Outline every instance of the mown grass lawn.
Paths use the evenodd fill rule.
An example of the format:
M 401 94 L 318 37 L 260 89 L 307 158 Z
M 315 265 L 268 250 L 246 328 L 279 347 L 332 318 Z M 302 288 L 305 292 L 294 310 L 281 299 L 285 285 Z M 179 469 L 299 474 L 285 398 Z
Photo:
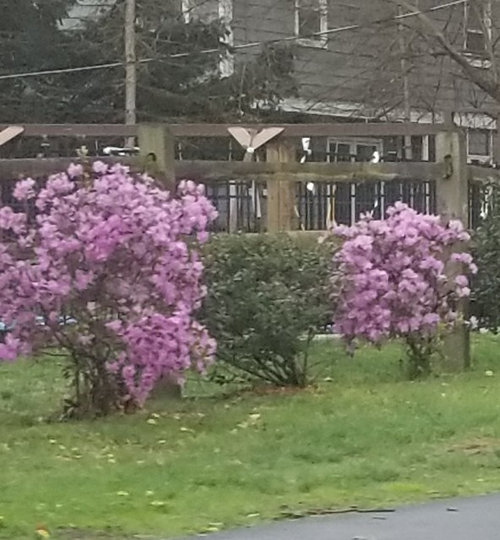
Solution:
M 399 365 L 400 351 L 396 345 L 379 352 L 367 348 L 353 360 L 345 358 L 336 344 L 327 342 L 316 345 L 315 356 L 325 368 L 320 385 L 302 392 L 267 392 L 209 396 L 213 388 L 194 381 L 189 390 L 191 397 L 179 403 L 153 401 L 146 410 L 133 416 L 120 416 L 92 422 L 46 423 L 46 418 L 60 406 L 62 379 L 53 361 L 0 366 L 0 538 L 19 540 L 32 538 L 37 523 L 48 527 L 54 539 L 130 538 L 135 534 L 170 537 L 253 523 L 311 510 L 397 505 L 431 498 L 500 491 L 500 340 L 488 335 L 474 338 L 474 371 L 459 376 L 444 376 L 417 383 L 404 382 Z

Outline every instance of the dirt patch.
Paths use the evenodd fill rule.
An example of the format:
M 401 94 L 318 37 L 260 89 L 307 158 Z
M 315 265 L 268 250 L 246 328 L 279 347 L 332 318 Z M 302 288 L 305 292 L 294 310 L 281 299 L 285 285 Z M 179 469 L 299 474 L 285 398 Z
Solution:
M 449 447 L 447 452 L 460 453 L 472 456 L 477 455 L 487 455 L 500 452 L 500 439 L 492 437 L 479 437 L 459 442 Z

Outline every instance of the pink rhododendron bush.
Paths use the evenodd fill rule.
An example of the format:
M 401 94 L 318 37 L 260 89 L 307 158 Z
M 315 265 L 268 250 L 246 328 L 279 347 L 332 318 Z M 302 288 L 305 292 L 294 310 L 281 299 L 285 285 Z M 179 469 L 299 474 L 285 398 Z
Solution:
M 75 414 L 106 414 L 129 404 L 142 404 L 159 379 L 166 377 L 180 380 L 188 369 L 203 370 L 214 354 L 215 344 L 193 315 L 205 294 L 201 282 L 203 268 L 195 247 L 207 238 L 207 227 L 216 214 L 200 187 L 191 182 L 182 182 L 175 197 L 156 185 L 152 179 L 132 174 L 124 166 L 95 163 L 92 170 L 84 173 L 81 166 L 72 165 L 67 172 L 50 177 L 44 188 L 39 190 L 32 179 L 21 180 L 14 189 L 14 197 L 26 211 L 15 211 L 9 207 L 0 208 L 0 307 L 0 319 L 10 330 L 0 348 L 0 359 L 7 361 L 53 349 L 64 351 L 73 395 L 67 406 Z M 36 219 L 30 210 L 36 206 Z
M 341 273 L 341 296 L 334 326 L 352 348 L 357 340 L 363 340 L 378 345 L 389 339 L 402 338 L 407 345 L 410 376 L 415 377 L 430 373 L 432 355 L 435 351 L 440 330 L 457 322 L 459 302 L 470 294 L 468 275 L 477 271 L 470 255 L 460 250 L 469 240 L 469 236 L 459 221 L 452 221 L 445 227 L 438 216 L 421 215 L 400 202 L 388 210 L 386 220 L 376 220 L 366 215 L 353 227 L 339 227 L 333 232 L 344 241 L 336 257 Z

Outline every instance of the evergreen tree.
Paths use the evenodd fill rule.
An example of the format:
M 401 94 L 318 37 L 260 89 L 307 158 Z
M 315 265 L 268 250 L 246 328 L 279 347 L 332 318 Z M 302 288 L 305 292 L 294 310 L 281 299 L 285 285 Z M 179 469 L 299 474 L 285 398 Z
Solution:
M 59 21 L 64 17 L 73 0 L 44 0 L 36 3 L 31 0 L 0 0 L 0 74 L 6 74 L 48 69 L 67 65 L 70 58 L 69 44 L 58 28 Z M 52 91 L 52 79 L 43 78 L 20 78 L 0 82 L 0 121 L 39 120 L 47 116 L 44 113 L 46 109 L 54 109 L 58 103 L 58 93 Z
M 219 68 L 221 60 L 230 52 L 224 41 L 228 31 L 220 18 L 203 16 L 185 19 L 176 0 L 137 0 L 137 19 L 136 23 L 138 70 L 138 120 L 143 121 L 200 120 L 211 121 L 234 120 L 244 115 L 259 115 L 257 104 L 271 110 L 285 96 L 295 94 L 292 53 L 288 48 L 276 47 L 261 48 L 245 58 L 237 57 L 233 74 L 222 78 Z M 77 27 L 66 29 L 60 23 L 75 0 L 43 0 L 39 5 L 28 0 L 21 0 L 15 4 L 7 0 L 0 0 L 3 17 L 0 23 L 0 73 L 10 73 L 121 62 L 124 56 L 123 48 L 124 0 L 102 2 L 104 7 L 99 17 L 90 18 Z M 0 118 L 4 122 L 122 122 L 124 118 L 124 68 L 118 67 L 64 74 L 0 81 Z M 201 51 L 216 49 L 210 55 Z M 189 53 L 178 59 L 174 55 Z

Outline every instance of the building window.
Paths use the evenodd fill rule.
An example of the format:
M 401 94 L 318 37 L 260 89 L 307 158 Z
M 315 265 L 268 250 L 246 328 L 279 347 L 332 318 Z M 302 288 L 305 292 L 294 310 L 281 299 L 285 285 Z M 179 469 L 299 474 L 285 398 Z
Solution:
M 327 145 L 327 161 L 332 162 L 370 162 L 373 158 L 375 152 L 381 153 L 382 147 L 381 141 L 376 139 L 364 139 L 360 140 L 352 139 L 344 139 L 340 140 L 334 139 L 329 139 Z
M 320 35 L 328 30 L 328 0 L 295 0 L 295 35 L 300 38 L 299 43 L 312 46 L 321 47 L 326 47 L 328 40 L 327 34 Z
M 484 57 L 487 51 L 488 43 L 491 37 L 491 0 L 484 0 L 481 2 L 471 0 L 465 4 L 465 51 L 472 55 Z
M 491 134 L 489 130 L 479 129 L 469 129 L 467 133 L 468 155 L 472 157 L 491 157 Z

